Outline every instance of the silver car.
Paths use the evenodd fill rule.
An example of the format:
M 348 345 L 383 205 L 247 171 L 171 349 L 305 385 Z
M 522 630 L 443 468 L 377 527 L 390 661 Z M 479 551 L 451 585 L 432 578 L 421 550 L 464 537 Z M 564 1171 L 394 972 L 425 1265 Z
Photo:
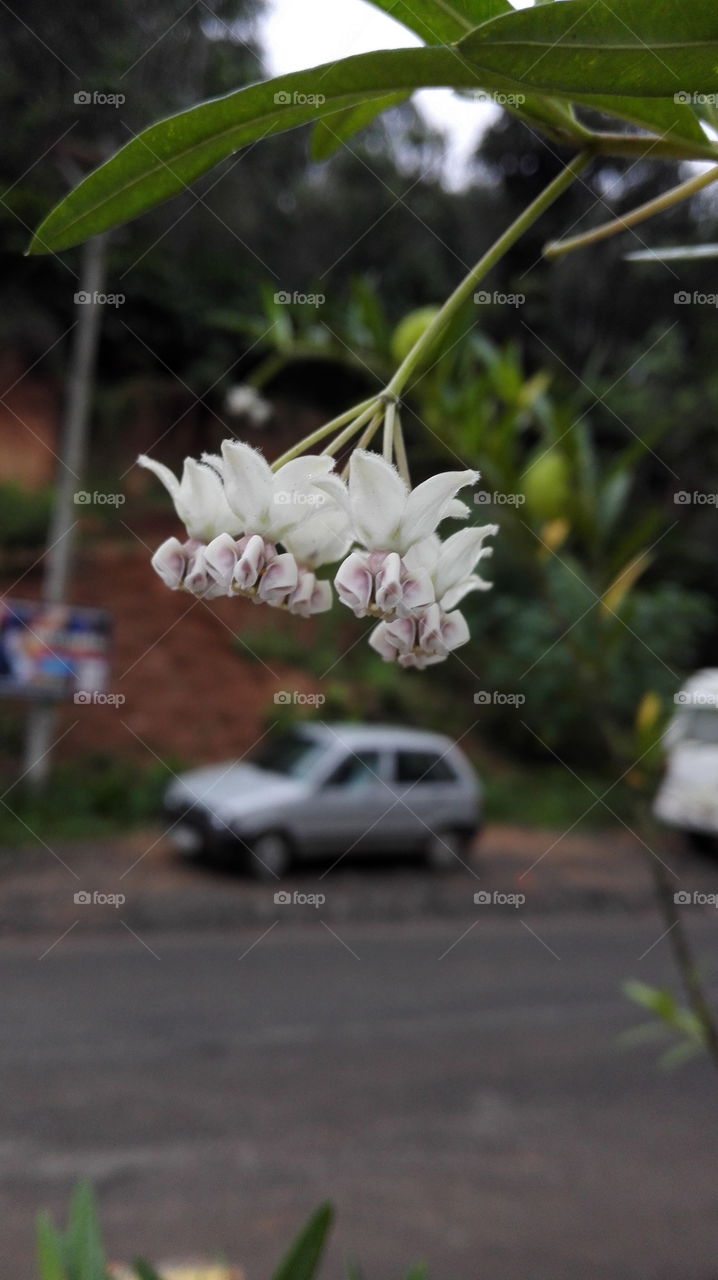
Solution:
M 340 853 L 421 853 L 432 866 L 443 869 L 459 866 L 482 823 L 481 787 L 474 770 L 456 744 L 441 734 L 390 726 L 309 722 L 269 737 L 249 762 L 222 764 L 196 769 L 173 780 L 165 793 L 165 810 L 172 823 L 168 833 L 177 848 L 188 854 L 199 855 L 228 850 L 245 858 L 252 871 L 260 877 L 282 876 L 294 862 L 325 858 Z

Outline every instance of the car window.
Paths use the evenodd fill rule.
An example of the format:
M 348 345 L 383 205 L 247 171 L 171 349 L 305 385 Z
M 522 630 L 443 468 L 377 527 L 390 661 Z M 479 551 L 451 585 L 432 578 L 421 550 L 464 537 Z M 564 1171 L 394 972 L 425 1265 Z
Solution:
M 268 738 L 251 759 L 251 763 L 261 769 L 295 778 L 306 777 L 327 749 L 325 745 L 299 733 L 285 733 Z
M 681 718 L 681 737 L 686 740 L 718 746 L 718 716 L 714 707 L 705 707 L 703 708 L 694 708 L 684 714 Z
M 360 789 L 378 780 L 379 769 L 380 765 L 379 753 L 375 751 L 350 753 L 337 767 L 326 781 L 325 786 L 341 787 L 347 790 L 355 790 Z
M 398 751 L 396 758 L 395 775 L 396 781 L 404 784 L 455 781 L 456 775 L 446 758 L 435 753 L 414 751 Z

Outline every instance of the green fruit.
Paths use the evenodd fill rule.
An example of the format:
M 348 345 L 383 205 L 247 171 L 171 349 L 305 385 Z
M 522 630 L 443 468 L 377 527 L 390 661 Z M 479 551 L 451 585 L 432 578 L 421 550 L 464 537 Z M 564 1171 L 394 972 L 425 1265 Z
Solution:
M 535 455 L 535 461 L 529 463 L 520 481 L 520 488 L 524 495 L 527 513 L 536 520 L 545 521 L 553 520 L 565 515 L 568 509 L 571 495 L 570 470 L 565 456 L 554 448 L 546 450 L 540 448 Z
M 406 315 L 395 328 L 391 340 L 391 350 L 394 358 L 399 364 L 403 361 L 416 342 L 421 338 L 427 328 L 438 312 L 438 308 L 427 306 L 413 311 Z

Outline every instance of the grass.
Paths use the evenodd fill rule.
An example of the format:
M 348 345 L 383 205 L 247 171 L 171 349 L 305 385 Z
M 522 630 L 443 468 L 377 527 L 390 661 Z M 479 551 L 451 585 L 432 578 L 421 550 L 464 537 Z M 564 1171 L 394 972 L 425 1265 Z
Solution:
M 47 785 L 41 794 L 36 794 L 21 784 L 6 792 L 0 806 L 0 846 L 13 847 L 34 844 L 38 839 L 48 841 L 67 841 L 112 836 L 157 819 L 163 790 L 171 775 L 169 769 L 156 765 L 142 768 L 128 761 L 94 756 L 79 761 L 63 762 L 56 766 Z M 12 780 L 9 776 L 2 784 L 2 791 L 11 786 Z
M 615 817 L 603 804 L 594 804 L 594 798 L 607 792 L 614 779 L 581 773 L 585 785 L 561 766 L 526 765 L 509 767 L 503 764 L 496 769 L 485 765 L 479 769 L 485 788 L 485 804 L 487 820 L 491 822 L 564 830 L 576 824 L 576 831 L 604 830 L 619 825 L 619 818 L 626 818 L 618 787 L 610 791 L 605 800 L 619 817 Z

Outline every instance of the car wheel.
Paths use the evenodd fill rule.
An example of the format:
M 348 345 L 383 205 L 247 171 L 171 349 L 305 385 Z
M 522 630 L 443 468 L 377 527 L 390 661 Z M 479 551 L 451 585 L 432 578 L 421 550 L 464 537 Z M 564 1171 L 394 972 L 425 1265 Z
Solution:
M 292 860 L 292 850 L 286 837 L 280 832 L 270 831 L 260 834 L 250 844 L 249 867 L 254 878 L 269 882 L 284 876 L 290 868 Z
M 432 870 L 445 873 L 458 871 L 465 864 L 470 844 L 470 838 L 464 833 L 454 829 L 443 829 L 433 832 L 425 847 L 424 854 L 425 862 Z

